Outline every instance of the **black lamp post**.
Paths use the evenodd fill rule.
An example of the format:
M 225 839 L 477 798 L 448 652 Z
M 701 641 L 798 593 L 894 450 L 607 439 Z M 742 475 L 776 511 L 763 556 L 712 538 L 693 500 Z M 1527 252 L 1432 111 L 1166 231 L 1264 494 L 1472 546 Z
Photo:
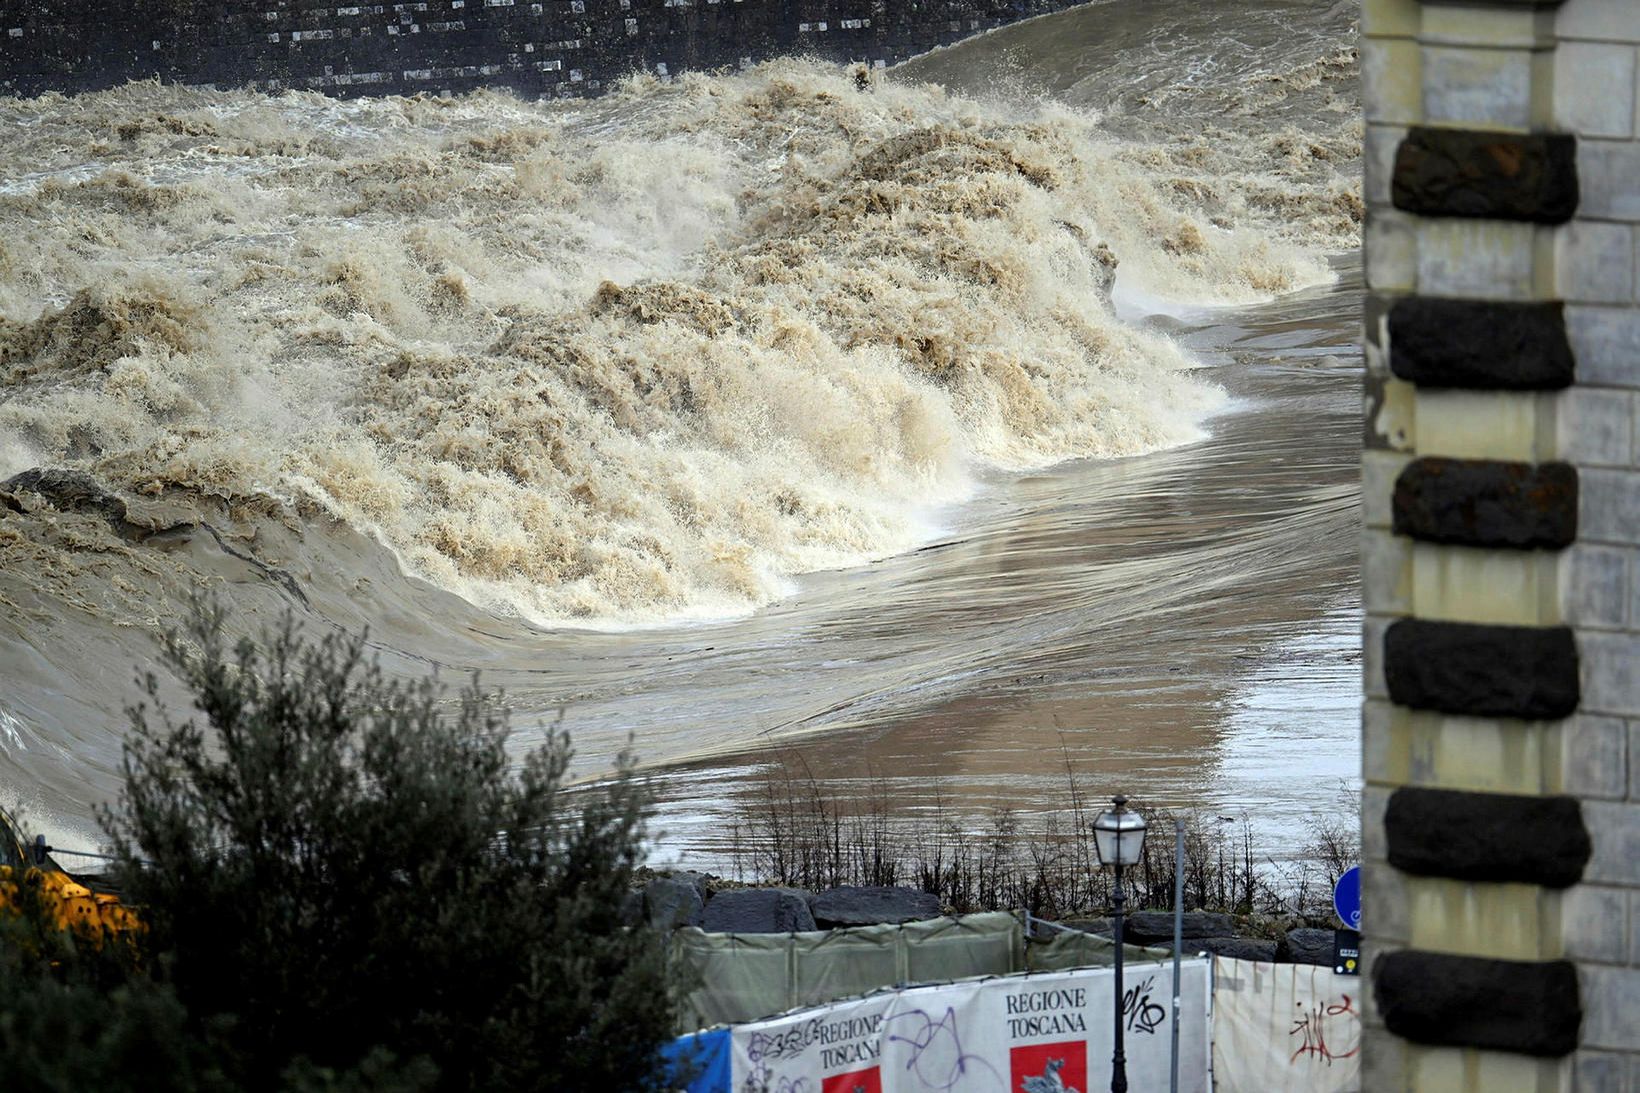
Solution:
M 1124 1038 L 1123 933 L 1123 913 L 1125 902 L 1121 881 L 1122 867 L 1136 864 L 1140 860 L 1146 826 L 1143 816 L 1126 809 L 1127 797 L 1119 794 L 1113 798 L 1114 808 L 1101 813 L 1094 822 L 1096 848 L 1101 862 L 1114 867 L 1114 890 L 1113 897 L 1115 960 L 1114 1054 L 1111 1087 L 1112 1093 L 1127 1093 L 1128 1086 L 1125 1068 Z

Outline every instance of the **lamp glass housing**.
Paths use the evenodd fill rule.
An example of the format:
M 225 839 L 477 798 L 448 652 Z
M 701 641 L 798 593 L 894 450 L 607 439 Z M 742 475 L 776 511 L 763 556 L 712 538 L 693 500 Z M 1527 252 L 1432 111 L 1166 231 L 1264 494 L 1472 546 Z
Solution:
M 1142 816 L 1125 808 L 1125 798 L 1117 798 L 1116 808 L 1100 813 L 1093 824 L 1097 851 L 1102 864 L 1129 866 L 1139 863 L 1147 825 Z

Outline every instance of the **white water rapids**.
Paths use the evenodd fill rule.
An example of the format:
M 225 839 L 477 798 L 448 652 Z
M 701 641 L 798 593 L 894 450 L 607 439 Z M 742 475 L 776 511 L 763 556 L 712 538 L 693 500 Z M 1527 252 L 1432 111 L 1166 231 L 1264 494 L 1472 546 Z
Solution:
M 1356 300 L 1360 137 L 1350 5 L 1274 0 L 1208 5 L 1113 0 L 1008 28 L 859 83 L 847 68 L 787 59 L 737 74 L 635 79 L 597 102 L 528 104 L 500 95 L 351 101 L 136 86 L 102 94 L 0 103 L 0 479 L 38 467 L 78 473 L 103 495 L 17 490 L 0 510 L 0 788 L 66 844 L 95 841 L 91 810 L 115 791 L 130 680 L 192 589 L 228 598 L 245 633 L 293 608 L 310 626 L 367 626 L 391 671 L 481 672 L 511 696 L 519 747 L 562 718 L 592 775 L 627 741 L 658 771 L 670 846 L 710 848 L 774 742 L 841 798 L 869 782 L 903 806 L 1058 808 L 1068 755 L 1089 784 L 1238 815 L 1254 806 L 1287 831 L 1356 774 Z

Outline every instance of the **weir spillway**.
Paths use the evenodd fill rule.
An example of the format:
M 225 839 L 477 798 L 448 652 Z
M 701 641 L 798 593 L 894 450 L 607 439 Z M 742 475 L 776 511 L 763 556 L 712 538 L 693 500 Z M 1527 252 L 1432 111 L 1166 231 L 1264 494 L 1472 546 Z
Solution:
M 137 80 L 269 90 L 314 90 L 337 96 L 460 93 L 481 88 L 506 88 L 528 96 L 585 96 L 637 72 L 666 77 L 687 71 L 742 67 L 787 54 L 884 66 L 1008 23 L 1074 6 L 1066 0 L 965 0 L 889 4 L 884 0 L 422 0 L 416 2 L 336 5 L 295 0 L 226 0 L 208 5 L 189 0 L 109 5 L 70 0 L 44 4 L 7 0 L 0 4 L 0 91 L 23 95 L 98 90 Z

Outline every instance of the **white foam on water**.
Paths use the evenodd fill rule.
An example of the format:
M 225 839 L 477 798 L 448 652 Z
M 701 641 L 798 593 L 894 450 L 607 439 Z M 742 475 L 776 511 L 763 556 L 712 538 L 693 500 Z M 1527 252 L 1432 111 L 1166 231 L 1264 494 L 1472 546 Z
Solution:
M 382 539 L 410 572 L 487 607 L 550 625 L 625 627 L 736 616 L 790 593 L 794 576 L 903 552 L 925 541 L 983 476 L 1079 458 L 1129 456 L 1193 441 L 1224 397 L 1169 338 L 1125 322 L 1123 300 L 1153 307 L 1242 305 L 1326 279 L 1325 253 L 1356 229 L 1352 184 L 1275 140 L 1203 158 L 1198 142 L 1142 147 L 1104 130 L 1097 114 L 1046 101 L 983 102 L 880 76 L 865 90 L 840 66 L 786 59 L 733 75 L 633 78 L 598 104 L 526 104 L 502 95 L 351 101 L 139 85 L 91 96 L 0 101 L 11 161 L 0 187 L 0 471 L 35 463 L 81 468 L 132 497 L 186 493 L 280 502 L 284 520 L 338 519 Z M 0 565 L 51 566 L 40 545 L 0 534 Z

